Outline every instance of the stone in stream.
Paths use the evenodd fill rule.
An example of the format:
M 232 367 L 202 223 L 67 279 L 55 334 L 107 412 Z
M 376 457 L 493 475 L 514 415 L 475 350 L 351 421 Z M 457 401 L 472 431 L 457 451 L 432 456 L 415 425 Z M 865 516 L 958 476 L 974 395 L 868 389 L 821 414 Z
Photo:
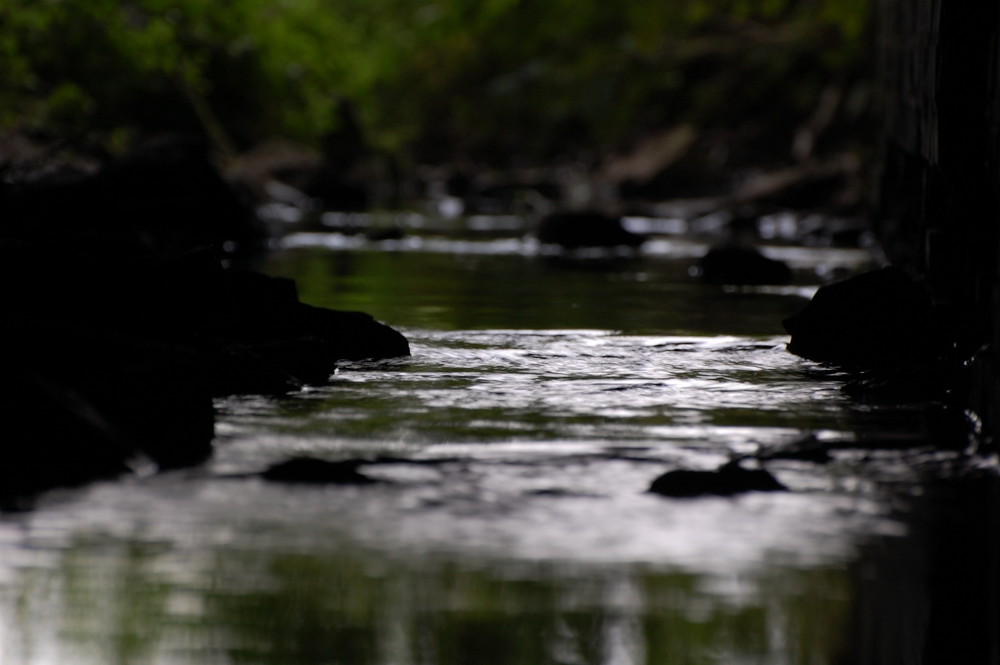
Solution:
M 792 272 L 788 265 L 782 261 L 766 257 L 756 247 L 737 244 L 726 244 L 713 247 L 699 260 L 698 269 L 701 279 L 706 282 L 714 284 L 747 285 L 775 285 L 786 284 L 791 280 Z
M 89 328 L 95 336 L 102 330 L 114 336 L 185 346 L 200 354 L 212 393 L 219 396 L 252 393 L 279 393 L 326 382 L 340 360 L 377 359 L 409 355 L 408 342 L 402 334 L 363 313 L 331 310 L 300 303 L 294 281 L 222 267 L 219 255 L 210 247 L 160 254 L 129 256 L 95 256 L 88 252 L 0 239 L 0 297 L 9 314 L 56 327 L 68 321 Z M 24 275 L 39 274 L 38 278 L 26 280 Z
M 784 491 L 788 489 L 775 479 L 773 475 L 763 469 L 744 469 L 737 459 L 713 471 L 680 469 L 667 472 L 655 479 L 649 488 L 649 492 L 663 496 L 675 498 L 690 498 L 702 496 L 729 496 L 752 491 Z
M 613 247 L 619 246 L 638 247 L 645 242 L 646 236 L 629 231 L 623 225 L 620 217 L 592 211 L 550 213 L 541 219 L 536 230 L 536 236 L 541 243 L 559 245 L 566 248 Z
M 119 333 L 66 322 L 8 321 L 0 325 L 5 369 L 0 378 L 0 417 L 4 428 L 0 450 L 0 510 L 23 505 L 23 498 L 56 486 L 74 485 L 144 467 L 167 469 L 201 463 L 211 454 L 214 434 L 214 407 L 201 357 L 196 350 L 185 346 L 140 339 Z
M 296 457 L 273 465 L 260 474 L 262 478 L 272 481 L 290 483 L 315 484 L 365 485 L 380 482 L 359 472 L 358 468 L 367 462 L 366 460 L 354 459 L 331 461 L 310 457 Z
M 259 230 L 248 210 L 202 154 L 182 141 L 128 157 L 98 173 L 54 182 L 0 183 L 0 356 L 5 370 L 0 377 L 0 412 L 4 429 L 0 437 L 0 510 L 18 507 L 37 492 L 119 474 L 141 467 L 163 469 L 196 464 L 211 455 L 214 432 L 213 396 L 247 393 L 283 393 L 327 381 L 340 360 L 378 359 L 410 354 L 406 337 L 364 313 L 324 309 L 300 302 L 293 281 L 224 267 L 224 258 L 233 259 L 229 245 L 252 246 Z
M 798 313 L 784 321 L 784 327 L 792 335 L 787 347 L 790 352 L 808 359 L 836 364 L 851 369 L 880 369 L 905 366 L 912 363 L 931 359 L 935 354 L 935 337 L 930 296 L 922 286 L 908 277 L 901 269 L 890 267 L 864 273 L 820 288 L 810 302 Z
M 293 281 L 242 271 L 224 271 L 224 294 L 219 303 L 219 310 L 206 326 L 205 337 L 217 352 L 218 394 L 250 392 L 282 392 L 282 384 L 287 384 L 285 391 L 300 386 L 324 383 L 335 369 L 338 360 L 382 359 L 409 355 L 408 340 L 397 331 L 360 312 L 332 310 L 309 305 L 299 302 Z M 274 390 L 262 389 L 256 386 L 274 386 Z

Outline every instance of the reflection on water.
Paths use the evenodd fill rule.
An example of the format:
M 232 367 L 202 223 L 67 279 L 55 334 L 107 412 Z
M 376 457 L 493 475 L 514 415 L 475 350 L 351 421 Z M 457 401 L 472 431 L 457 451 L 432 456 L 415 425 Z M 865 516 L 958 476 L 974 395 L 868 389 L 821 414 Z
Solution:
M 393 251 L 330 251 L 324 244 L 303 246 L 312 236 L 296 236 L 289 249 L 271 259 L 270 270 L 297 279 L 302 297 L 315 304 L 368 311 L 377 318 L 405 328 L 469 330 L 494 329 L 587 329 L 703 335 L 782 335 L 781 319 L 797 311 L 813 291 L 817 270 L 858 270 L 870 264 L 870 256 L 861 250 L 781 248 L 771 251 L 800 271 L 801 285 L 781 288 L 725 289 L 697 282 L 688 273 L 707 245 L 678 240 L 651 242 L 639 256 L 601 255 L 578 261 L 543 255 L 516 239 L 481 242 L 442 240 L 430 246 L 437 251 L 421 251 L 430 241 L 418 238 L 417 250 L 388 245 Z
M 287 665 L 322 663 L 494 663 L 500 665 L 531 663 L 648 663 L 821 662 L 839 647 L 838 621 L 845 615 L 844 572 L 834 569 L 726 576 L 709 581 L 695 574 L 624 566 L 593 568 L 528 561 L 514 563 L 375 556 L 361 552 L 315 548 L 308 551 L 217 547 L 201 561 L 188 560 L 170 544 L 105 538 L 74 542 L 48 573 L 36 573 L 31 591 L 17 600 L 21 613 L 4 619 L 4 649 L 15 657 L 2 662 L 145 663 L 269 663 Z M 201 579 L 191 579 L 191 569 L 197 568 Z
M 303 299 L 319 305 L 364 310 L 405 331 L 414 349 L 412 358 L 343 365 L 329 385 L 280 398 L 234 398 L 220 401 L 217 454 L 205 467 L 50 494 L 37 512 L 0 520 L 0 664 L 110 663 L 587 664 L 839 664 L 848 652 L 859 577 L 878 552 L 907 552 L 906 491 L 893 491 L 941 456 L 930 451 L 836 452 L 830 464 L 774 459 L 766 465 L 792 492 L 671 501 L 645 492 L 652 478 L 671 468 L 713 468 L 734 455 L 787 444 L 810 432 L 821 440 L 849 441 L 860 432 L 917 425 L 915 413 L 855 407 L 841 394 L 837 375 L 785 353 L 780 320 L 800 307 L 817 279 L 814 267 L 834 261 L 849 270 L 864 265 L 859 253 L 785 249 L 798 271 L 796 286 L 786 289 L 729 290 L 692 283 L 687 271 L 695 253 L 678 240 L 636 256 L 565 263 L 506 239 L 368 250 L 308 237 L 273 257 L 268 270 L 296 278 Z M 362 468 L 381 483 L 363 487 L 288 487 L 266 483 L 252 473 L 295 454 L 394 459 Z M 920 578 L 920 556 L 899 566 L 876 558 L 876 568 L 899 573 L 890 593 Z

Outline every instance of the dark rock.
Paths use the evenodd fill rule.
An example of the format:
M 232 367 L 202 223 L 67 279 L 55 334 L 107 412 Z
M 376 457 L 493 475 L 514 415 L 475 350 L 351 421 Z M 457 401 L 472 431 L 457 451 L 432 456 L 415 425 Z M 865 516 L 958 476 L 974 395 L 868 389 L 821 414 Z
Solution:
M 254 394 L 279 395 L 299 390 L 308 385 L 320 385 L 327 382 L 336 365 L 328 344 L 317 338 L 303 337 L 247 343 L 233 343 L 217 349 L 206 359 L 210 362 L 211 390 L 214 395 Z
M 380 359 L 406 356 L 410 354 L 408 342 L 402 334 L 392 328 L 377 321 L 369 314 L 361 312 L 332 310 L 301 304 L 296 308 L 294 322 L 322 339 L 330 346 L 333 357 L 338 360 L 353 360 Z
M 123 473 L 138 463 L 152 463 L 161 470 L 199 463 L 211 454 L 214 431 L 214 409 L 201 357 L 191 348 L 152 342 L 76 324 L 26 322 L 20 319 L 5 321 L 0 328 L 4 351 L 5 370 L 0 380 L 0 408 L 5 430 L 0 468 L 0 499 L 8 500 L 57 486 L 71 485 Z
M 3 225 L 0 240 L 0 303 L 5 311 L 0 323 L 0 347 L 5 370 L 0 378 L 0 412 L 7 432 L 0 443 L 0 509 L 18 504 L 22 497 L 52 488 L 117 475 L 137 466 L 165 469 L 200 463 L 211 454 L 214 425 L 212 396 L 242 393 L 278 394 L 326 382 L 340 360 L 391 357 L 410 353 L 405 337 L 363 313 L 332 311 L 300 303 L 293 281 L 223 268 L 216 248 L 181 249 L 163 253 L 103 246 L 99 241 L 49 246 Z
M 271 466 L 260 475 L 264 478 L 271 481 L 291 483 L 318 484 L 364 485 L 377 483 L 378 481 L 359 472 L 358 468 L 366 461 L 355 459 L 336 461 L 330 461 L 308 457 L 298 457 Z
M 338 361 L 408 355 L 407 339 L 365 314 L 321 309 L 300 302 L 293 281 L 223 267 L 233 260 L 231 245 L 253 245 L 263 237 L 253 215 L 209 161 L 202 147 L 184 140 L 160 142 L 123 157 L 97 173 L 0 185 L 0 357 L 0 415 L 6 431 L 0 439 L 0 509 L 21 506 L 24 498 L 57 486 L 73 485 L 138 469 L 168 469 L 200 463 L 211 454 L 214 431 L 213 396 L 242 393 L 277 394 L 328 381 Z
M 141 250 L 167 251 L 203 245 L 248 247 L 260 244 L 268 235 L 255 216 L 250 205 L 241 198 L 213 165 L 203 144 L 183 137 L 172 137 L 150 142 L 113 161 L 96 174 L 83 174 L 71 179 L 39 180 L 6 185 L 0 193 L 0 216 L 4 219 L 5 231 L 52 245 L 82 242 L 134 252 Z
M 858 275 L 843 281 L 821 287 L 804 309 L 783 322 L 791 337 L 787 349 L 796 355 L 813 360 L 832 363 L 848 368 L 876 368 L 897 367 L 931 358 L 935 351 L 935 339 L 930 298 L 924 288 L 909 278 L 902 270 L 890 267 Z
M 176 339 L 181 332 L 191 330 L 211 317 L 218 306 L 223 271 L 217 254 L 211 250 L 195 250 L 157 255 L 141 253 L 136 255 L 108 253 L 106 249 L 82 243 L 75 247 L 55 246 L 17 239 L 0 239 L 0 296 L 8 312 L 43 321 L 86 321 L 95 327 L 132 332 L 156 339 Z
M 306 305 L 298 300 L 294 281 L 249 272 L 222 269 L 218 253 L 209 248 L 131 258 L 92 257 L 69 250 L 47 249 L 21 241 L 0 241 L 0 295 L 8 312 L 39 322 L 89 321 L 93 327 L 153 341 L 185 345 L 197 349 L 214 372 L 214 394 L 283 392 L 327 381 L 338 360 L 378 359 L 410 354 L 406 337 L 364 313 L 335 311 Z M 25 280 L 23 276 L 43 271 L 46 279 Z M 60 297 L 58 306 L 53 305 L 53 295 Z
M 409 344 L 401 333 L 375 320 L 366 313 L 326 309 L 301 303 L 296 296 L 294 282 L 249 272 L 227 271 L 224 277 L 225 299 L 215 320 L 215 327 L 209 332 L 219 339 L 257 346 L 283 340 L 318 340 L 326 345 L 326 375 L 332 373 L 336 360 L 379 359 L 409 355 Z M 313 380 L 303 378 L 306 384 Z
M 648 491 L 659 495 L 676 498 L 689 498 L 701 496 L 729 496 L 752 491 L 783 491 L 788 489 L 776 480 L 770 473 L 763 469 L 745 469 L 740 466 L 738 461 L 733 461 L 714 471 L 701 471 L 681 469 L 668 472 L 660 476 L 653 481 Z
M 714 284 L 749 285 L 786 284 L 791 280 L 792 274 L 791 269 L 784 262 L 766 257 L 756 247 L 740 245 L 722 245 L 710 249 L 698 264 L 698 270 L 702 281 Z
M 637 247 L 643 244 L 647 238 L 643 235 L 631 232 L 624 228 L 620 218 L 597 212 L 563 212 L 548 214 L 540 220 L 536 233 L 538 240 L 545 244 L 554 244 L 569 248 L 594 247 L 613 247 L 618 246 Z
M 41 490 L 57 486 L 72 486 L 100 478 L 110 478 L 127 472 L 130 448 L 122 433 L 84 396 L 63 381 L 21 369 L 5 372 L 2 380 L 0 410 L 5 430 L 0 467 L 0 510 L 9 510 L 25 498 Z
M 389 240 L 399 240 L 405 238 L 405 233 L 403 229 L 397 226 L 390 226 L 386 227 L 378 227 L 366 229 L 363 234 L 367 240 L 375 242 Z

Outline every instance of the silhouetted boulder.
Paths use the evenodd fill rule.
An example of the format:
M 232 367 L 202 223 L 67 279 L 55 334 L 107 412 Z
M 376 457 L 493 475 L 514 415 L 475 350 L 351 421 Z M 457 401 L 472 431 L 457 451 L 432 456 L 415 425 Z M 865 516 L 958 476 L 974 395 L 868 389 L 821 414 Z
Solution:
M 340 360 L 352 360 L 381 359 L 406 356 L 410 354 L 408 342 L 404 336 L 396 330 L 377 321 L 368 313 L 353 311 L 332 310 L 302 304 L 297 308 L 294 321 L 304 329 L 317 335 L 328 344 L 335 359 Z
M 337 461 L 330 461 L 309 457 L 298 457 L 271 466 L 260 475 L 265 479 L 272 481 L 290 483 L 318 484 L 365 485 L 377 483 L 378 481 L 359 472 L 358 468 L 365 463 L 365 460 L 352 459 Z
M 375 320 L 367 313 L 333 310 L 307 305 L 298 301 L 293 281 L 244 271 L 227 271 L 224 278 L 225 297 L 210 333 L 217 339 L 242 345 L 256 354 L 264 354 L 273 361 L 285 358 L 283 366 L 290 370 L 297 364 L 304 371 L 291 373 L 304 383 L 314 383 L 316 379 L 307 377 L 309 372 L 332 373 L 337 360 L 380 359 L 410 355 L 408 341 L 401 333 Z M 311 361 L 310 348 L 316 353 Z M 303 358 L 296 351 L 306 354 Z M 315 347 L 317 341 L 323 347 Z
M 80 241 L 131 252 L 142 250 L 166 251 L 203 245 L 226 247 L 259 245 L 267 235 L 248 203 L 241 199 L 212 163 L 203 142 L 182 137 L 171 137 L 149 142 L 113 161 L 96 173 L 7 184 L 0 191 L 0 216 L 7 232 L 15 231 L 18 236 L 54 244 Z
M 55 486 L 75 484 L 121 473 L 138 465 L 153 465 L 161 470 L 199 463 L 211 454 L 214 431 L 213 403 L 201 355 L 192 348 L 137 339 L 129 335 L 92 328 L 80 323 L 42 323 L 9 317 L 0 326 L 5 369 L 0 378 L 0 406 L 5 432 L 0 450 L 0 500 L 5 502 Z
M 393 357 L 410 353 L 404 336 L 365 314 L 322 309 L 299 302 L 294 281 L 223 268 L 220 251 L 212 246 L 157 251 L 136 245 L 102 242 L 102 234 L 49 244 L 34 233 L 0 219 L 0 355 L 5 370 L 0 377 L 0 411 L 7 433 L 0 442 L 0 509 L 17 506 L 22 497 L 50 488 L 116 475 L 134 468 L 170 468 L 198 463 L 211 455 L 214 424 L 213 396 L 246 393 L 276 394 L 326 382 L 340 360 Z
M 785 328 L 792 335 L 787 350 L 797 355 L 816 361 L 833 363 L 848 368 L 891 368 L 930 358 L 935 349 L 931 301 L 924 288 L 912 280 L 900 269 L 890 267 L 861 274 L 843 281 L 821 287 L 803 310 L 784 321 Z
M 620 218 L 602 213 L 586 211 L 582 212 L 561 212 L 547 215 L 540 220 L 536 233 L 538 240 L 545 244 L 554 244 L 569 248 L 594 247 L 614 247 L 618 246 L 637 247 L 643 244 L 647 238 L 643 235 L 632 232 L 624 227 Z
M 313 337 L 294 338 L 283 338 L 266 341 L 225 343 L 215 347 L 205 356 L 208 364 L 212 394 L 219 396 L 242 394 L 278 395 L 296 391 L 310 385 L 323 385 L 335 370 L 336 363 L 329 346 L 323 340 Z
M 740 245 L 722 245 L 710 249 L 698 262 L 698 272 L 703 281 L 714 284 L 749 285 L 773 285 L 786 284 L 791 280 L 792 272 L 788 265 L 782 261 L 766 257 L 756 247 Z
M 649 488 L 649 492 L 672 498 L 689 498 L 701 496 L 729 496 L 754 491 L 783 491 L 788 489 L 776 480 L 773 475 L 763 469 L 745 469 L 736 461 L 732 461 L 713 471 L 706 471 L 679 469 L 668 472 L 655 479 Z

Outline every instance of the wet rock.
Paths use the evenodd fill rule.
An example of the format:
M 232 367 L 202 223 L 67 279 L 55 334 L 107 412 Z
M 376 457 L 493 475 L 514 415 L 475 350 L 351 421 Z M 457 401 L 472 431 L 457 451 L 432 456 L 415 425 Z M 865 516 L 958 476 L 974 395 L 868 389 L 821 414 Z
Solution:
M 912 280 L 901 269 L 890 267 L 855 276 L 846 280 L 821 287 L 803 310 L 784 321 L 784 327 L 792 335 L 787 347 L 791 353 L 820 362 L 827 362 L 854 369 L 898 367 L 925 360 L 934 356 L 936 346 L 930 298 L 924 288 Z
M 0 411 L 4 428 L 0 453 L 0 500 L 6 503 L 52 487 L 78 484 L 98 478 L 114 476 L 144 465 L 164 469 L 200 463 L 211 454 L 214 431 L 214 408 L 200 354 L 190 348 L 147 341 L 78 324 L 29 322 L 8 319 L 0 326 L 5 370 L 0 378 Z
M 272 465 L 261 474 L 264 479 L 277 482 L 311 484 L 365 485 L 377 483 L 378 481 L 359 472 L 358 468 L 367 461 L 355 459 L 332 461 L 309 457 L 294 458 Z
M 0 415 L 4 422 L 4 441 L 0 451 L 0 513 L 21 511 L 31 508 L 38 493 L 57 487 L 72 487 L 99 479 L 109 479 L 128 473 L 130 468 L 124 439 L 114 426 L 85 399 L 76 394 L 66 384 L 22 372 L 9 372 L 3 377 L 0 392 L 4 393 L 4 400 L 0 407 Z
M 764 256 L 759 249 L 751 246 L 730 244 L 713 247 L 698 262 L 698 274 L 703 281 L 714 284 L 749 285 L 786 284 L 791 280 L 792 272 L 787 263 Z
M 538 240 L 545 244 L 554 244 L 569 248 L 594 247 L 614 247 L 618 246 L 637 247 L 645 242 L 646 236 L 628 231 L 622 224 L 621 218 L 598 212 L 583 211 L 552 213 L 540 219 L 536 233 Z
M 48 249 L 29 243 L 0 241 L 0 296 L 9 313 L 56 324 L 65 321 L 87 321 L 95 328 L 142 339 L 187 346 L 199 353 L 210 372 L 212 390 L 215 395 L 246 393 L 276 394 L 326 382 L 339 361 L 393 357 L 410 354 L 405 336 L 363 313 L 335 311 L 301 304 L 293 281 L 245 271 L 223 269 L 216 251 L 204 248 L 175 253 L 122 258 L 115 256 L 96 257 L 66 250 Z M 23 276 L 38 272 L 43 265 L 46 280 L 24 280 Z
M 220 396 L 243 394 L 279 395 L 301 390 L 304 386 L 325 384 L 335 369 L 336 363 L 327 344 L 317 338 L 303 337 L 290 339 L 279 339 L 255 342 L 231 343 L 215 350 L 205 358 L 210 364 L 211 388 L 213 395 Z
M 675 498 L 689 498 L 701 496 L 729 496 L 752 491 L 784 491 L 788 489 L 775 479 L 770 473 L 763 469 L 744 469 L 736 460 L 713 471 L 706 471 L 679 469 L 668 472 L 660 476 L 653 481 L 648 491 L 663 496 Z
M 296 310 L 296 318 L 293 320 L 307 330 L 313 331 L 330 346 L 332 355 L 338 360 L 357 360 L 390 358 L 406 356 L 410 354 L 408 342 L 404 336 L 396 330 L 377 321 L 370 315 L 365 312 L 333 310 L 301 304 Z
M 0 415 L 6 431 L 0 439 L 0 507 L 16 505 L 25 496 L 59 486 L 76 484 L 141 468 L 162 469 L 197 464 L 211 455 L 214 425 L 213 396 L 243 393 L 276 394 L 326 382 L 340 360 L 393 357 L 410 353 L 404 336 L 363 313 L 327 310 L 300 303 L 293 281 L 223 268 L 218 249 L 206 247 L 159 252 L 94 239 L 49 245 L 33 234 L 19 237 L 16 226 L 0 226 L 0 277 L 0 356 L 5 370 L 0 377 Z
M 267 350 L 288 352 L 287 358 L 305 369 L 310 365 L 325 369 L 325 377 L 332 373 L 336 360 L 380 359 L 410 355 L 408 341 L 401 333 L 377 321 L 367 313 L 326 309 L 301 303 L 297 298 L 294 282 L 250 272 L 227 271 L 224 281 L 226 297 L 212 332 L 219 339 L 245 345 L 262 352 Z M 295 348 L 306 353 L 316 340 L 326 346 L 318 351 L 314 361 L 295 357 Z M 305 383 L 315 382 L 300 373 L 294 373 Z M 268 353 L 269 357 L 276 359 L 276 353 Z M 274 342 L 285 342 L 275 347 Z

